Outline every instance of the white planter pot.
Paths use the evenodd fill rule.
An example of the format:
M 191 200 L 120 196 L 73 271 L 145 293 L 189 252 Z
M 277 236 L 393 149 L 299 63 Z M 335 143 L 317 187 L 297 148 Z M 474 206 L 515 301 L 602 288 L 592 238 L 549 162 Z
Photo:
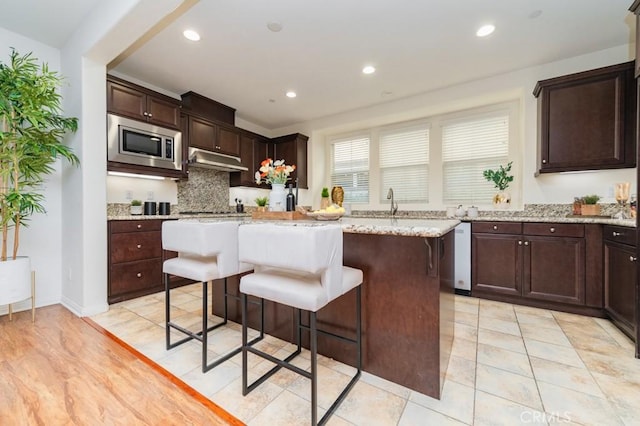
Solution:
M 142 215 L 143 211 L 143 206 L 139 205 L 141 206 L 130 206 L 130 214 L 133 215 Z
M 286 186 L 283 184 L 272 184 L 272 189 L 269 196 L 269 211 L 286 211 L 286 193 L 284 187 Z
M 27 257 L 19 257 L 14 260 L 0 261 L 0 305 L 6 305 L 25 300 L 31 297 L 31 276 L 30 259 Z
M 511 194 L 506 191 L 499 191 L 493 198 L 493 203 L 494 209 L 499 209 L 503 210 L 505 209 L 509 209 L 511 204 Z

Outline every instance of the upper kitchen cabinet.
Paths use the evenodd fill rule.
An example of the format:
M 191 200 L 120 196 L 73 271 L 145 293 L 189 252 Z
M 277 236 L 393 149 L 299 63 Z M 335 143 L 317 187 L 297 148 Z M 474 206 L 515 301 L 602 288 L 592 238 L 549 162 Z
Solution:
M 206 119 L 235 126 L 235 109 L 194 92 L 190 91 L 181 95 L 183 110 L 190 115 L 196 115 Z
M 241 135 L 240 140 L 240 151 L 241 165 L 249 170 L 230 174 L 230 186 L 239 186 L 260 187 L 255 182 L 255 172 L 259 169 L 261 161 L 268 157 L 268 147 L 267 138 L 253 133 L 244 131 Z
M 533 93 L 538 99 L 538 162 L 540 173 L 621 168 L 633 168 L 636 163 L 635 131 L 636 127 L 636 91 L 634 79 L 634 61 L 621 64 L 540 81 L 536 86 Z
M 296 164 L 296 170 L 290 176 L 290 182 L 294 184 L 298 178 L 298 187 L 308 189 L 307 172 L 307 146 L 308 136 L 298 133 L 294 134 L 283 136 L 272 139 L 273 153 L 273 158 L 279 160 L 284 159 L 286 164 L 291 165 Z
M 107 75 L 107 108 L 108 112 L 138 120 L 155 124 L 159 126 L 177 129 L 180 127 L 180 101 L 126 81 L 113 76 Z
M 186 134 L 188 135 L 188 146 L 235 156 L 240 156 L 240 130 L 232 126 L 229 126 L 222 123 L 217 123 L 195 116 L 188 115 L 188 125 Z

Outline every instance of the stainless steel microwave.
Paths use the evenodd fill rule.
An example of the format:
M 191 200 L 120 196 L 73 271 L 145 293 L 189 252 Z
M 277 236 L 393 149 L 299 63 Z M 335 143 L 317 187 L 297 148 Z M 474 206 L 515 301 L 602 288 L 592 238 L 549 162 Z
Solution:
M 108 149 L 107 156 L 109 161 L 176 170 L 182 170 L 182 135 L 180 131 L 159 127 L 155 125 L 126 118 L 111 114 L 107 114 L 107 127 Z

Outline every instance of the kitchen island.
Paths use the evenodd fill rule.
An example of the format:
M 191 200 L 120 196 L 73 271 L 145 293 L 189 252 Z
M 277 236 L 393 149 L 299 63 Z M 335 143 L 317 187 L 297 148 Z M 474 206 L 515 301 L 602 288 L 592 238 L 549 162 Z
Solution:
M 342 218 L 340 222 L 344 231 L 344 264 L 364 271 L 364 281 L 362 287 L 362 346 L 363 370 L 435 398 L 440 398 L 452 345 L 454 329 L 454 239 L 452 230 L 459 222 L 455 220 L 375 219 Z M 355 335 L 355 289 L 318 311 L 318 323 L 324 330 Z M 294 342 L 294 310 L 289 307 L 265 302 L 265 332 L 288 341 Z M 318 336 L 318 353 L 355 366 L 354 349 L 346 343 Z M 220 316 L 223 311 L 221 280 L 214 287 L 213 312 Z M 240 323 L 240 303 L 229 302 L 229 319 Z M 249 324 L 256 329 L 259 325 L 259 312 L 257 307 L 249 307 Z M 238 294 L 239 278 L 228 279 L 228 293 Z M 293 221 L 282 224 L 295 226 L 318 225 L 322 222 Z

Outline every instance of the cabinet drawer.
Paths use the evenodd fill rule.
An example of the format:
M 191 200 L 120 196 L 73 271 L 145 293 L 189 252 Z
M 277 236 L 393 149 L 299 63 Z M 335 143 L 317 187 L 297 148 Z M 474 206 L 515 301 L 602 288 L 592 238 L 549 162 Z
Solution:
M 161 238 L 161 231 L 151 231 L 149 232 L 119 233 L 111 235 L 110 240 L 110 260 L 111 264 L 124 262 L 128 262 L 145 259 L 157 258 L 161 259 L 162 255 Z
M 580 224 L 570 224 L 548 223 L 525 223 L 523 226 L 523 233 L 527 235 L 545 236 L 574 237 L 580 238 L 584 237 L 584 225 Z
M 149 288 L 157 287 L 162 285 L 162 263 L 161 259 L 151 259 L 112 265 L 110 269 L 110 282 L 109 295 L 111 296 Z
M 522 234 L 522 223 L 518 222 L 472 222 L 472 232 L 476 233 L 510 234 Z
M 110 232 L 113 233 L 135 232 L 160 231 L 162 226 L 162 220 L 156 219 L 149 220 L 136 220 L 114 221 L 110 221 Z
M 609 225 L 604 225 L 604 239 L 607 241 L 619 242 L 620 243 L 630 245 L 636 247 L 636 229 L 634 228 L 625 227 Z

